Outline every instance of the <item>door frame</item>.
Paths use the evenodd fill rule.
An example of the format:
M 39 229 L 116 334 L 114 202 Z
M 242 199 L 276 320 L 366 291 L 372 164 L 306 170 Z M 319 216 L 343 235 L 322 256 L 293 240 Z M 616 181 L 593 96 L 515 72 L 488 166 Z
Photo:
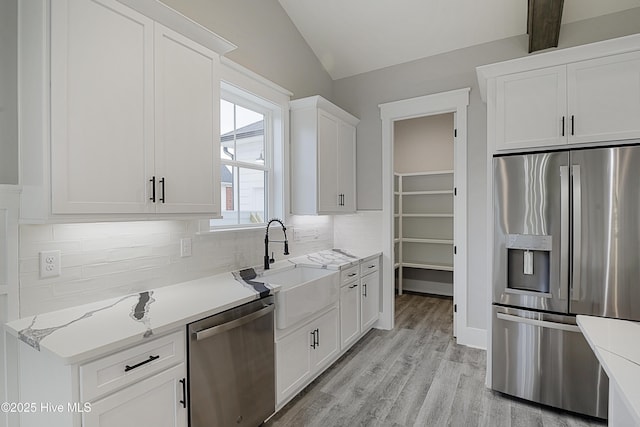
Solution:
M 454 257 L 454 334 L 459 344 L 481 347 L 484 343 L 484 337 L 479 337 L 474 328 L 469 328 L 467 324 L 467 170 L 467 111 L 470 87 L 386 103 L 379 105 L 382 123 L 382 161 L 383 181 L 382 190 L 383 212 L 383 280 L 382 311 L 379 325 L 386 329 L 392 329 L 394 325 L 395 272 L 394 263 L 394 194 L 393 190 L 394 170 L 394 122 L 414 118 L 454 112 L 454 125 L 456 132 L 454 139 L 454 185 L 456 192 L 454 199 L 454 244 L 456 249 Z

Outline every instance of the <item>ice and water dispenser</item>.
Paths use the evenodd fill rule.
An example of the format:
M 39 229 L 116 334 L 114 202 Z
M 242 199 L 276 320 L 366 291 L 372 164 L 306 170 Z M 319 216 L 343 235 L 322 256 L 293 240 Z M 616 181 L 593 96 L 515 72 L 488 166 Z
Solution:
M 550 278 L 550 260 L 552 244 L 552 236 L 546 235 L 508 234 L 507 237 L 506 247 L 507 251 L 507 290 L 511 290 L 540 293 L 549 294 Z

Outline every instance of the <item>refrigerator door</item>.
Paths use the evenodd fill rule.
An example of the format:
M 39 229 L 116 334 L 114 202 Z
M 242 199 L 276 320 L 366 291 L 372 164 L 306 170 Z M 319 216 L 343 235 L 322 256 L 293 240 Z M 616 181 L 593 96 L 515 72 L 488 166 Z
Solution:
M 573 201 L 572 212 L 573 225 L 570 312 L 574 314 L 587 314 L 640 321 L 640 145 L 571 151 L 571 168 Z
M 492 389 L 528 400 L 596 417 L 607 418 L 609 379 L 576 324 L 574 316 L 556 315 L 505 307 L 493 306 L 492 353 Z
M 494 157 L 494 232 L 493 303 L 564 313 L 568 313 L 570 191 L 569 184 L 569 152 L 558 152 Z

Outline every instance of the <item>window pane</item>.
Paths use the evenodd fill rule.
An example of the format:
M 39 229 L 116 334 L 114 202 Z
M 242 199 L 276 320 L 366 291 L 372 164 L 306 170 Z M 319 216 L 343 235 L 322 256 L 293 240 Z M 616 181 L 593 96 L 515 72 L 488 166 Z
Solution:
M 239 168 L 239 190 L 240 224 L 248 224 L 263 223 L 265 220 L 265 177 L 266 173 L 263 171 L 244 168 Z
M 264 143 L 265 139 L 264 124 L 264 115 L 240 106 L 236 106 L 236 118 L 237 122 L 236 139 L 236 160 L 249 163 L 264 164 Z
M 234 160 L 235 144 L 235 104 L 225 100 L 221 100 L 220 109 L 221 151 L 221 159 L 230 160 Z
M 212 225 L 220 226 L 221 225 L 234 225 L 238 224 L 238 214 L 236 206 L 236 202 L 237 196 L 236 191 L 237 185 L 236 181 L 237 173 L 236 168 L 223 164 L 221 167 L 221 209 L 222 219 L 213 220 Z
M 211 224 L 217 226 L 247 224 L 259 224 L 265 222 L 265 211 L 266 207 L 265 196 L 265 186 L 267 175 L 265 171 L 246 168 L 241 168 L 223 164 L 221 167 L 221 193 L 222 219 L 212 220 Z

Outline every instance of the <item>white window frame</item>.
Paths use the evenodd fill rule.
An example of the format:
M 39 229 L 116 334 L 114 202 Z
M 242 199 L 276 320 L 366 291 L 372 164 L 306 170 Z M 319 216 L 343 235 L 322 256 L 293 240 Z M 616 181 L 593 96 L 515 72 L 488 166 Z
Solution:
M 233 160 L 220 159 L 220 168 L 224 167 L 225 165 L 240 169 L 248 169 L 265 172 L 264 207 L 264 212 L 263 221 L 259 223 L 213 224 L 217 219 L 210 220 L 212 229 L 260 228 L 265 226 L 270 217 L 274 209 L 274 191 L 272 183 L 274 174 L 273 147 L 274 146 L 273 127 L 273 109 L 260 104 L 255 100 L 255 96 L 247 92 L 237 88 L 230 88 L 222 81 L 221 88 L 221 99 L 250 110 L 262 114 L 264 118 L 264 129 L 263 133 L 264 143 L 264 163 L 262 164 Z M 236 202 L 239 216 L 240 212 L 239 201 L 240 181 L 234 183 L 234 201 Z M 240 178 L 234 175 L 234 180 Z M 221 212 L 225 207 L 221 205 Z
M 289 128 L 289 103 L 292 93 L 274 83 L 222 56 L 221 61 L 221 92 L 227 94 L 234 94 L 244 99 L 251 98 L 250 102 L 258 105 L 270 111 L 271 119 L 265 126 L 270 128 L 272 145 L 264 151 L 270 150 L 269 154 L 265 154 L 265 158 L 270 157 L 272 173 L 269 177 L 269 185 L 265 190 L 268 194 L 268 212 L 263 219 L 267 222 L 269 218 L 275 217 L 285 219 L 285 213 L 289 211 L 288 196 L 288 182 L 289 178 L 288 163 Z M 200 233 L 249 230 L 261 229 L 265 224 L 211 225 L 211 220 L 202 220 L 199 226 Z

